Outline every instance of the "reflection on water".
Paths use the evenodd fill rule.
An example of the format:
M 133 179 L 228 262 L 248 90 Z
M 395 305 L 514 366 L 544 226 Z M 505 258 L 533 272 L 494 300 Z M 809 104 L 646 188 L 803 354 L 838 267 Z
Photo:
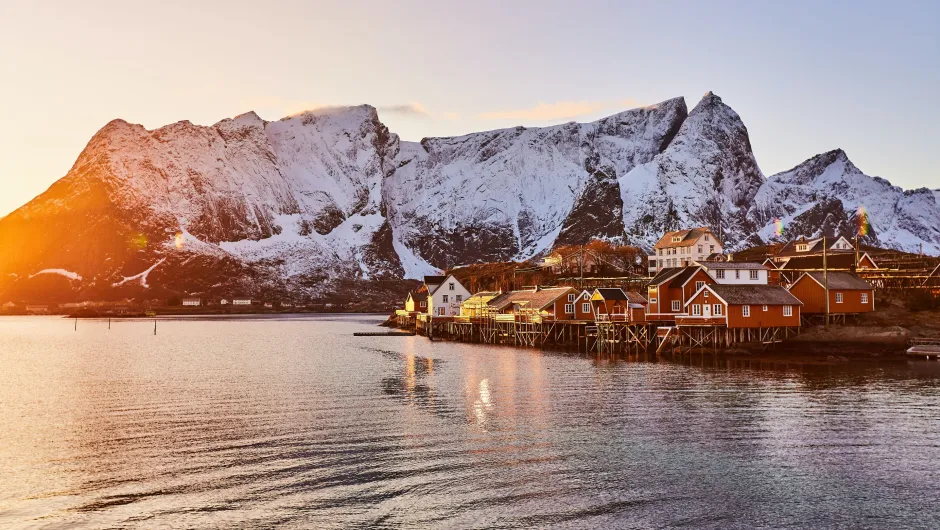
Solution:
M 376 324 L 372 317 L 335 316 L 276 319 L 167 319 L 153 337 L 152 322 L 80 322 L 77 332 L 67 320 L 40 317 L 0 319 L 0 526 L 105 527 L 443 527 L 888 527 L 935 528 L 940 512 L 940 363 L 802 363 L 770 358 L 726 358 L 705 354 L 659 363 L 640 356 L 609 358 L 435 342 L 416 337 L 352 337 Z

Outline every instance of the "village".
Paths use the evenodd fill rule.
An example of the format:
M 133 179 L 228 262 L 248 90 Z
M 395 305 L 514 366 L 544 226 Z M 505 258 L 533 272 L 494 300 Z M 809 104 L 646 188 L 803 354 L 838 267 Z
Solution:
M 879 301 L 924 300 L 933 305 L 940 294 L 940 263 L 937 259 L 862 246 L 846 237 L 798 238 L 781 244 L 726 254 L 721 239 L 707 226 L 664 233 L 648 256 L 620 256 L 619 263 L 610 253 L 581 246 L 557 250 L 530 267 L 513 267 L 510 288 L 504 288 L 506 274 L 483 276 L 479 268 L 455 269 L 445 275 L 425 277 L 421 287 L 407 295 L 403 306 L 388 320 L 389 325 L 439 340 L 564 349 L 602 353 L 635 352 L 679 352 L 703 349 L 715 351 L 743 348 L 766 350 L 798 339 L 807 330 L 855 327 L 880 310 Z M 886 342 L 920 345 L 940 344 L 940 333 L 915 338 L 907 330 L 895 332 Z M 554 279 L 549 285 L 538 281 L 547 277 Z M 883 332 L 873 342 L 884 342 Z M 858 343 L 872 342 L 862 335 Z M 517 284 L 533 279 L 534 284 Z

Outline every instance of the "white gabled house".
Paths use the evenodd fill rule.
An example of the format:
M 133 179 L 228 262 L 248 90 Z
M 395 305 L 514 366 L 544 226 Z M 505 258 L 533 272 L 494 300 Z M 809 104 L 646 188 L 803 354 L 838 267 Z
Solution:
M 472 295 L 452 274 L 445 277 L 438 276 L 426 277 L 425 284 L 428 293 L 427 308 L 429 315 L 439 317 L 450 317 L 460 315 L 461 304 Z

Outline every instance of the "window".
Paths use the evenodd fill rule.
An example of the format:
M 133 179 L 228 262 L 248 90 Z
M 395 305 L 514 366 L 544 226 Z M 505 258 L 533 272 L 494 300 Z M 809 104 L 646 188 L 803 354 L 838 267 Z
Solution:
M 725 277 L 725 270 L 721 269 L 715 271 L 716 273 L 716 279 L 724 279 Z
M 438 310 L 438 316 L 444 316 L 445 314 L 445 308 L 443 307 L 439 307 Z
M 705 290 L 703 294 L 704 297 L 707 298 L 709 297 L 709 291 L 707 290 Z
M 743 305 L 742 308 L 742 316 L 745 317 L 750 317 L 750 306 L 748 305 Z
M 648 262 L 648 267 L 652 267 L 651 268 L 656 266 L 656 262 L 655 259 L 649 259 Z
M 672 241 L 675 242 L 679 242 L 681 241 L 681 237 L 679 236 L 673 236 Z
M 427 306 L 427 302 L 425 301 L 421 301 L 419 305 L 423 308 Z
M 735 277 L 736 279 L 740 279 L 740 270 L 735 270 Z
M 721 316 L 722 314 L 722 307 L 724 307 L 720 304 L 713 304 L 712 307 L 712 311 L 714 316 Z
M 698 252 L 700 255 L 703 251 L 703 245 L 698 245 Z
M 767 305 L 763 305 L 762 307 L 762 311 L 765 312 L 769 311 L 768 310 L 768 306 Z
M 672 311 L 677 312 L 681 310 L 681 302 L 678 300 L 673 300 L 672 303 Z
M 835 301 L 838 305 L 839 304 L 843 303 L 843 293 L 839 292 L 835 293 Z
M 715 251 L 715 247 L 714 245 L 710 245 L 709 247 L 709 251 L 710 253 L 714 253 Z
M 454 289 L 455 291 L 455 284 L 454 282 L 450 282 L 449 285 L 449 290 L 453 291 Z
M 699 304 L 693 304 L 692 307 L 692 315 L 695 316 L 701 316 L 702 312 L 701 305 Z
M 568 294 L 568 302 L 574 302 L 576 297 L 576 295 L 574 294 Z
M 695 284 L 695 291 L 697 292 L 704 286 L 705 282 L 703 281 L 696 281 Z
M 787 306 L 783 306 L 783 316 L 788 317 L 792 316 L 792 306 L 786 305 Z
M 868 304 L 868 293 L 863 293 L 865 292 L 861 293 L 861 303 L 864 304 Z
M 803 252 L 807 251 L 808 247 L 808 245 L 804 244 L 798 244 L 796 248 L 798 252 Z
M 449 301 L 449 296 L 447 295 L 443 295 L 442 298 L 443 303 L 448 303 Z
M 566 314 L 573 314 L 574 312 L 574 304 L 566 304 L 565 305 L 564 309 Z
M 759 278 L 759 271 L 757 270 L 751 270 L 750 273 L 750 279 L 753 280 L 758 280 Z
M 706 242 L 709 241 L 709 236 L 710 235 L 706 234 L 704 235 L 704 239 Z
M 589 303 L 583 303 L 582 306 L 582 312 L 585 313 L 590 313 L 591 311 L 591 307 Z
M 654 298 L 650 298 L 650 303 L 652 304 L 656 304 L 657 302 L 657 298 L 653 297 Z
M 462 301 L 462 295 L 456 295 L 455 298 L 457 303 L 463 302 Z

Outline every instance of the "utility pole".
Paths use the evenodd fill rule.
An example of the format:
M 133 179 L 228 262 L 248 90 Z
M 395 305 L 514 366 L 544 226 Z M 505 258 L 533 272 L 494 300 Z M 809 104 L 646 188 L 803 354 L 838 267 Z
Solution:
M 828 283 L 827 260 L 827 241 L 826 236 L 823 236 L 823 269 L 825 297 L 825 326 L 828 330 L 830 317 L 830 307 Z
M 584 247 L 582 243 L 579 250 L 579 290 L 583 288 L 583 255 Z

